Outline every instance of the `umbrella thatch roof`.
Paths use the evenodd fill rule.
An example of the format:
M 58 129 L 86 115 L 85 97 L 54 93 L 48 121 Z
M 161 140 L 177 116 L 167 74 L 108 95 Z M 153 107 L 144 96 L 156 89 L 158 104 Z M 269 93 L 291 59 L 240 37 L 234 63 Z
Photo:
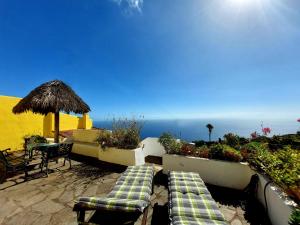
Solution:
M 25 97 L 13 108 L 13 112 L 17 114 L 22 112 L 31 111 L 35 113 L 39 113 L 45 115 L 50 112 L 54 113 L 58 113 L 59 111 L 63 111 L 67 113 L 73 112 L 76 113 L 81 114 L 89 112 L 90 110 L 89 106 L 67 85 L 63 82 L 58 80 L 54 80 L 45 83 L 40 86 L 36 88 L 32 91 Z

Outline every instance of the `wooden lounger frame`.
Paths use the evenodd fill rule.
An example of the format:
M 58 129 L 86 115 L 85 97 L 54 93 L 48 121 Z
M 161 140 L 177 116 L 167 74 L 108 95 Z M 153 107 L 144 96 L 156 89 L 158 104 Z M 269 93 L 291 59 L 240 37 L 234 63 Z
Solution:
M 119 210 L 95 210 L 95 213 L 101 213 L 105 212 L 107 213 L 111 212 L 116 213 L 121 213 L 125 214 L 129 217 L 132 216 L 132 221 L 129 220 L 128 223 L 132 222 L 133 223 L 135 222 L 137 218 L 139 218 L 142 213 L 143 215 L 141 225 L 146 225 L 147 221 L 149 207 L 152 205 L 150 204 L 144 209 L 143 213 L 137 212 L 126 212 Z M 90 209 L 80 209 L 76 210 L 76 208 L 75 207 L 74 211 L 77 211 L 77 219 L 78 224 L 83 225 L 88 225 L 97 224 L 93 222 L 89 222 L 93 215 L 87 220 L 89 221 L 85 221 L 85 212 Z

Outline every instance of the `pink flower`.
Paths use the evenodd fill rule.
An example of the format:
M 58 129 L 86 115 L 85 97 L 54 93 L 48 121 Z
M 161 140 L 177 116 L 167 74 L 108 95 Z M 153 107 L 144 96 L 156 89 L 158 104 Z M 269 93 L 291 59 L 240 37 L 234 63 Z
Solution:
M 299 122 L 300 122 L 300 118 L 296 121 Z
M 265 136 L 271 133 L 271 129 L 268 127 L 264 127 L 266 128 L 262 128 L 262 131 Z

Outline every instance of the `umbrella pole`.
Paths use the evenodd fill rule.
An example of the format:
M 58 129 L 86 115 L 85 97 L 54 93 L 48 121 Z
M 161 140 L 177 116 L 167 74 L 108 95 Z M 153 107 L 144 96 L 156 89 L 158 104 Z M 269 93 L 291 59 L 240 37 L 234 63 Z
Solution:
M 55 143 L 59 143 L 59 112 L 56 112 L 55 115 L 55 132 L 54 141 Z

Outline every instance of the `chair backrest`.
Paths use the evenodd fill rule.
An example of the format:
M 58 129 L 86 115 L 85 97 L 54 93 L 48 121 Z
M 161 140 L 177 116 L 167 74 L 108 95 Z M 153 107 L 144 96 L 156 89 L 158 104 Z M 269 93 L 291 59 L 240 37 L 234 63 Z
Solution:
M 71 153 L 73 145 L 73 143 L 60 143 L 59 146 L 59 155 L 69 155 Z
M 3 161 L 7 166 L 8 162 L 8 161 L 6 157 L 6 152 L 5 151 L 1 151 L 0 149 L 0 160 Z

